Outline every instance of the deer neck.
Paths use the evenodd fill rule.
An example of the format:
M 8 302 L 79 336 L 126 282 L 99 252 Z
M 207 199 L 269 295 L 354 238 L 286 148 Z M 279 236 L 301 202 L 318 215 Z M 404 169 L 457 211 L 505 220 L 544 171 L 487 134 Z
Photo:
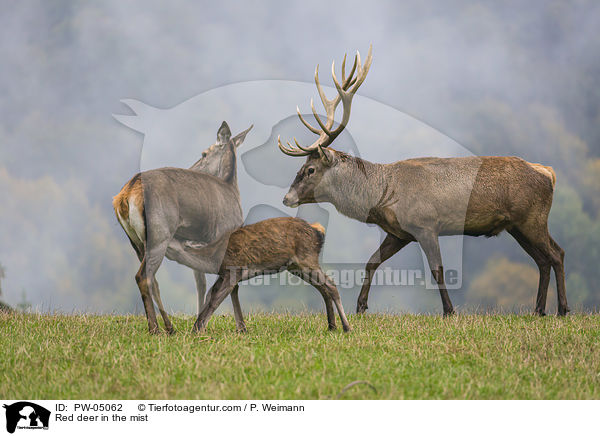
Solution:
M 381 176 L 380 164 L 376 164 L 354 157 L 349 157 L 348 159 L 340 161 L 326 173 L 323 179 L 325 190 L 324 196 L 327 197 L 327 201 L 334 205 L 338 211 L 344 215 L 362 222 L 366 222 L 372 212 L 378 205 L 385 190 L 385 183 Z

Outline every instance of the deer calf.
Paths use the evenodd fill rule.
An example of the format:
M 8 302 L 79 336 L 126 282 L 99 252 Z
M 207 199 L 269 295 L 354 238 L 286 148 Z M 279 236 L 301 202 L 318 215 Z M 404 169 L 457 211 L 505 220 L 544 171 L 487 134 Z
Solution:
M 343 308 L 338 290 L 331 280 L 322 270 L 319 263 L 319 256 L 324 240 L 324 228 L 318 223 L 310 224 L 298 218 L 281 217 L 269 219 L 240 228 L 231 234 L 226 251 L 218 273 L 219 277 L 210 290 L 210 298 L 201 311 L 194 325 L 194 331 L 204 331 L 210 317 L 226 297 L 231 294 L 237 331 L 246 331 L 238 295 L 238 283 L 256 276 L 276 273 L 286 270 L 314 286 L 321 294 L 325 302 L 329 330 L 336 329 L 335 315 L 332 304 L 332 300 L 336 307 L 345 332 L 351 330 Z M 192 255 L 199 249 L 197 244 L 189 241 L 184 249 Z

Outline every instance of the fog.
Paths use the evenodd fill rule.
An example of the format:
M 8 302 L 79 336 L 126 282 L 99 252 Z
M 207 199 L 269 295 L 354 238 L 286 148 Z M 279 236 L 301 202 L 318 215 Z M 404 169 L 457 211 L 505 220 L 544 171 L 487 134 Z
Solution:
M 41 311 L 141 312 L 142 306 L 134 278 L 139 263 L 114 215 L 110 200 L 138 170 L 170 165 L 190 166 L 211 143 L 222 120 L 227 119 L 235 133 L 256 124 L 240 152 L 240 188 L 248 222 L 274 215 L 297 215 L 279 203 L 303 159 L 285 157 L 275 149 L 276 137 L 312 141 L 294 116 L 296 104 L 306 113 L 316 93 L 312 83 L 315 65 L 321 64 L 321 81 L 330 86 L 329 64 L 358 49 L 364 55 L 373 44 L 373 66 L 355 101 L 348 129 L 335 146 L 374 161 L 387 162 L 419 155 L 515 155 L 556 168 L 558 185 L 549 230 L 567 252 L 567 294 L 574 307 L 588 311 L 600 305 L 597 272 L 600 198 L 600 37 L 600 5 L 592 1 L 568 2 L 339 2 L 130 2 L 108 1 L 100 3 L 26 1 L 3 6 L 11 12 L 0 15 L 0 51 L 2 55 L 0 115 L 0 264 L 5 268 L 1 299 L 12 305 L 28 302 Z M 538 275 L 534 263 L 508 235 L 489 240 L 470 238 L 450 242 L 444 260 L 462 265 L 462 287 L 451 293 L 456 304 L 472 307 L 500 305 L 493 293 L 514 292 L 514 302 L 505 309 L 533 306 Z M 359 269 L 383 237 L 379 229 L 341 217 L 331 206 L 306 206 L 299 215 L 328 221 L 328 237 L 324 251 L 325 263 L 350 263 Z M 244 307 L 266 310 L 320 308 L 319 295 L 307 286 L 244 286 L 239 292 Z M 370 308 L 381 311 L 440 312 L 441 306 L 437 293 L 409 286 L 374 288 Z M 163 297 L 170 310 L 193 313 L 195 309 L 192 273 L 184 267 L 165 261 L 158 275 Z M 397 268 L 424 268 L 420 250 L 413 243 L 385 264 Z M 358 287 L 340 290 L 348 312 L 353 311 Z M 522 275 L 524 279 L 499 286 L 497 277 Z M 261 173 L 277 168 L 274 178 L 261 181 Z

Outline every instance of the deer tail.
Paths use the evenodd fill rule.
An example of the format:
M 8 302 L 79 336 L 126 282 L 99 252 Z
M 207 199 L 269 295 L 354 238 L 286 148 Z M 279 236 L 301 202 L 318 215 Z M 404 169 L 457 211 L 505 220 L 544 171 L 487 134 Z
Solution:
M 552 184 L 553 188 L 555 187 L 556 183 L 556 174 L 553 168 L 549 166 L 546 166 L 546 168 L 551 174 Z
M 310 224 L 310 225 L 314 231 L 317 237 L 319 245 L 319 251 L 321 250 L 324 242 L 325 234 L 325 228 L 318 222 L 317 222 Z
M 530 166 L 535 170 L 549 178 L 552 184 L 553 189 L 554 188 L 556 183 L 556 174 L 553 168 L 549 166 L 547 166 L 537 163 L 529 163 Z
M 112 203 L 116 216 L 119 222 L 123 225 L 123 221 L 124 222 L 128 221 L 129 217 L 129 193 L 124 189 L 115 196 Z

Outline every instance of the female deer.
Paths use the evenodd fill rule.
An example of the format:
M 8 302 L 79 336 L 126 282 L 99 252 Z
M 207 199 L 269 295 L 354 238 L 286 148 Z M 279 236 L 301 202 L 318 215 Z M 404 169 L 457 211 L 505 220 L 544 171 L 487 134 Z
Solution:
M 153 304 L 155 299 L 163 318 L 167 332 L 174 333 L 173 327 L 163 306 L 155 275 L 164 257 L 174 260 L 195 270 L 202 278 L 205 273 L 214 273 L 218 271 L 230 234 L 243 223 L 243 219 L 237 182 L 236 157 L 236 147 L 242 143 L 251 127 L 233 138 L 227 123 L 223 122 L 217 134 L 217 143 L 210 148 L 218 148 L 220 157 L 217 168 L 218 175 L 206 174 L 192 169 L 162 168 L 136 174 L 113 199 L 113 205 L 117 218 L 127 235 L 141 263 L 136 278 L 146 313 L 150 334 L 158 333 L 159 329 Z M 204 247 L 191 257 L 184 249 L 184 243 L 191 240 Z

